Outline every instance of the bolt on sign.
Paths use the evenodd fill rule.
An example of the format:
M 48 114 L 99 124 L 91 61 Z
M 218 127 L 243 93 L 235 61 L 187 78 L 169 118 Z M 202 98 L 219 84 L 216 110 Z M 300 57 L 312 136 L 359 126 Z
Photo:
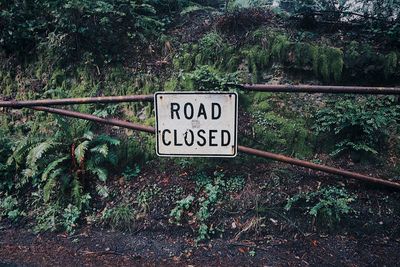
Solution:
M 238 96 L 233 92 L 157 92 L 155 96 L 156 126 L 156 151 L 159 156 L 186 157 L 235 157 L 237 153 Z

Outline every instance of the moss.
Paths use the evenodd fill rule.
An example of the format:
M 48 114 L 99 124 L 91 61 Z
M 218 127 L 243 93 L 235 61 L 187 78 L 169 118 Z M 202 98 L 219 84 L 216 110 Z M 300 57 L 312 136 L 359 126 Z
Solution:
M 300 68 L 306 68 L 307 66 L 311 66 L 313 63 L 315 50 L 314 47 L 307 43 L 303 43 L 301 43 L 303 42 L 297 43 L 294 45 L 295 59 L 295 65 Z
M 1 95 L 6 96 L 10 96 L 17 91 L 17 83 L 15 83 L 13 77 L 12 79 L 11 74 L 9 71 L 3 70 L 0 74 L 0 91 Z
M 191 54 L 187 52 L 185 53 L 184 53 L 183 57 L 183 61 L 182 65 L 184 69 L 184 70 L 189 71 L 192 69 L 193 65 L 193 59 Z
M 251 66 L 251 79 L 252 83 L 258 83 L 260 81 L 259 77 L 260 75 L 256 64 L 254 62 Z
M 251 72 L 251 80 L 254 84 L 260 81 L 260 73 L 267 68 L 269 64 L 270 56 L 269 52 L 257 45 L 244 50 L 243 53 L 246 59 L 249 72 L 250 74 Z
M 319 56 L 318 63 L 318 67 L 319 73 L 322 77 L 325 82 L 328 82 L 329 80 L 330 75 L 329 74 L 329 64 L 327 55 L 323 54 L 325 53 L 321 53 Z M 321 51 L 321 49 L 319 50 Z M 322 51 L 323 52 L 323 49 Z
M 196 67 L 198 65 L 202 65 L 204 62 L 204 58 L 202 54 L 200 53 L 198 53 L 195 57 L 195 63 Z
M 393 51 L 391 52 L 385 56 L 384 71 L 384 75 L 386 79 L 387 79 L 396 72 L 396 69 L 398 65 L 398 57 L 396 52 Z
M 238 56 L 232 56 L 227 63 L 226 69 L 228 72 L 232 72 L 237 71 L 238 68 L 241 61 L 241 58 Z
M 164 90 L 167 91 L 175 91 L 178 86 L 179 82 L 177 78 L 174 77 L 165 82 L 164 86 Z
M 312 59 L 313 65 L 313 70 L 315 75 L 322 78 L 324 82 L 328 82 L 332 80 L 336 82 L 340 82 L 342 75 L 344 62 L 343 57 L 343 53 L 341 49 L 332 47 L 323 46 L 319 47 L 310 47 L 310 54 Z
M 359 58 L 360 57 L 359 48 L 359 43 L 355 41 L 352 41 L 346 48 L 346 56 L 348 60 L 347 60 L 350 64 L 354 64 Z
M 290 43 L 288 39 L 285 35 L 277 35 L 274 39 L 271 48 L 271 55 L 276 62 L 279 62 L 284 63 L 284 61 L 286 61 L 288 49 L 289 49 Z
M 337 48 L 328 48 L 326 52 L 329 64 L 329 71 L 331 76 L 335 82 L 339 82 L 341 80 L 344 62 L 343 59 L 343 53 L 341 49 Z
M 319 58 L 318 47 L 314 46 L 310 46 L 310 50 L 312 62 L 312 67 L 315 76 L 318 76 L 319 71 L 318 66 L 319 66 L 318 62 Z
M 174 69 L 175 70 L 179 70 L 181 66 L 180 62 L 180 58 L 178 57 L 174 57 L 172 61 L 172 65 Z
M 307 130 L 305 121 L 299 118 L 293 119 L 286 118 L 273 112 L 264 112 L 258 111 L 252 114 L 256 122 L 253 129 L 255 134 L 255 138 L 261 142 L 264 148 L 267 147 L 273 151 L 282 153 L 283 152 L 287 154 L 302 158 L 308 157 L 312 155 L 312 147 L 310 144 L 313 138 L 311 133 Z

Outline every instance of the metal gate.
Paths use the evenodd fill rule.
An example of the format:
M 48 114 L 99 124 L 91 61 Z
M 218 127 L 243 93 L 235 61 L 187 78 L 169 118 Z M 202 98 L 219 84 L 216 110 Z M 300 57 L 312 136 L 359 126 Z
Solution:
M 153 102 L 154 95 L 130 95 L 128 96 L 118 96 L 98 97 L 80 98 L 58 99 L 33 100 L 19 101 L 12 100 L 8 101 L 0 101 L 0 107 L 17 108 L 29 108 L 38 111 L 42 111 L 69 117 L 87 120 L 109 125 L 155 134 L 155 128 L 115 119 L 107 119 L 88 114 L 62 109 L 54 108 L 49 106 L 81 104 L 112 103 L 131 102 Z M 271 85 L 257 84 L 251 85 L 247 84 L 243 85 L 231 84 L 227 84 L 226 89 L 232 88 L 239 90 L 248 91 L 301 93 L 316 93 L 339 94 L 361 94 L 384 95 L 400 95 L 400 88 L 392 87 L 366 87 L 344 86 L 324 86 L 302 85 Z M 355 179 L 388 187 L 395 189 L 400 189 L 400 184 L 386 179 L 373 177 L 345 170 L 314 163 L 289 157 L 282 155 L 238 145 L 238 151 L 240 152 L 289 164 L 350 178 Z

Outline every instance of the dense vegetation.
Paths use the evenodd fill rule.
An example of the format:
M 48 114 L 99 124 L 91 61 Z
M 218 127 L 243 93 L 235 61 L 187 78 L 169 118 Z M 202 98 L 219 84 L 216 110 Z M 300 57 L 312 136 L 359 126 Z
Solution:
M 385 0 L 349 1 L 318 1 L 308 0 L 280 1 L 273 6 L 271 1 L 104 0 L 100 1 L 78 0 L 56 1 L 17 0 L 0 2 L 0 97 L 7 99 L 28 99 L 138 94 L 146 94 L 164 90 L 236 90 L 231 83 L 287 83 L 385 85 L 400 85 L 400 2 Z M 95 224 L 127 231 L 131 230 L 149 214 L 156 198 L 167 198 L 169 205 L 165 212 L 171 225 L 189 224 L 196 231 L 195 238 L 199 241 L 225 231 L 212 223 L 222 203 L 228 203 L 251 183 L 240 173 L 232 173 L 222 166 L 246 163 L 252 165 L 261 161 L 245 156 L 232 160 L 159 159 L 155 157 L 153 136 L 27 110 L 2 109 L 0 119 L 0 218 L 16 223 L 25 222 L 36 231 L 55 230 L 73 232 L 78 225 Z M 240 133 L 241 144 L 320 162 L 338 162 L 342 159 L 349 159 L 356 164 L 369 164 L 382 170 L 391 177 L 400 178 L 399 99 L 395 97 L 319 96 L 312 97 L 285 94 L 245 93 L 239 91 L 244 128 Z M 304 214 L 317 218 L 319 225 L 332 227 L 354 211 L 351 206 L 357 199 L 340 187 L 325 187 L 313 192 L 298 192 L 278 204 L 289 213 L 294 206 L 304 205 Z M 173 166 L 186 170 L 190 186 L 174 187 L 173 192 L 163 191 L 158 183 L 146 184 L 133 193 L 118 189 L 119 184 L 137 183 L 142 169 L 155 167 L 167 171 Z M 73 106 L 75 110 L 103 117 L 117 117 L 154 126 L 152 104 L 135 104 Z M 259 213 L 257 204 L 268 199 L 256 199 L 245 206 L 229 206 L 232 212 L 252 207 L 255 213 Z M 203 21 L 200 26 L 194 24 L 197 19 Z

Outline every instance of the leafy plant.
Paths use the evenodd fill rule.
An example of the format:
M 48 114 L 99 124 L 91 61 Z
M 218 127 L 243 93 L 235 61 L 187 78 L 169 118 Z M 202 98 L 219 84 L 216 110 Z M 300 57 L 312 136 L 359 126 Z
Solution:
M 77 221 L 80 217 L 81 213 L 81 210 L 77 207 L 73 205 L 69 204 L 67 204 L 69 205 L 65 208 L 62 217 L 63 215 L 63 226 L 66 230 L 69 233 L 73 233 L 73 231 L 76 226 Z
M 13 221 L 15 221 L 25 214 L 25 213 L 21 211 L 18 204 L 18 200 L 14 197 L 12 196 L 8 196 L 1 200 L 0 201 L 0 217 L 4 216 Z
M 108 224 L 114 229 L 125 231 L 127 230 L 130 231 L 134 228 L 135 216 L 135 211 L 132 207 L 131 205 L 122 203 L 112 208 L 108 209 L 106 209 L 103 213 L 102 218 L 103 222 L 107 223 Z
M 175 208 L 171 210 L 170 214 L 170 218 L 171 216 L 175 222 L 179 224 L 180 220 L 181 222 L 182 216 L 184 211 L 189 209 L 194 200 L 194 197 L 191 195 L 187 196 L 187 197 L 176 202 L 176 204 Z
M 263 101 L 253 106 L 262 109 L 253 113 L 253 117 L 255 121 L 253 128 L 253 136 L 252 140 L 256 140 L 256 142 L 253 141 L 253 145 L 267 147 L 275 151 L 285 151 L 289 154 L 295 155 L 298 157 L 305 157 L 310 155 L 312 151 L 311 143 L 313 136 L 306 127 L 306 122 L 301 118 L 295 118 L 291 119 L 271 111 L 267 112 L 261 110 L 263 109 L 270 110 L 272 109 Z
M 16 52 L 23 54 L 34 49 L 38 49 L 54 55 L 54 58 L 66 59 L 70 62 L 82 59 L 87 62 L 93 60 L 96 65 L 106 63 L 115 58 L 123 50 L 127 50 L 132 41 L 145 43 L 149 38 L 153 38 L 163 30 L 164 24 L 157 14 L 158 4 L 164 4 L 169 1 L 159 1 L 155 2 L 150 0 L 140 1 L 112 0 L 91 1 L 85 0 L 49 1 L 33 1 L 29 2 L 17 0 L 19 1 L 1 3 L 1 10 L 0 23 L 3 27 L 0 37 L 0 47 L 9 53 Z
M 220 91 L 227 90 L 226 84 L 230 83 L 234 84 L 237 80 L 237 73 L 223 75 L 216 70 L 209 66 L 200 66 L 188 75 L 191 80 L 193 84 L 193 88 L 199 91 Z
M 296 205 L 304 204 L 306 210 L 306 214 L 310 215 L 315 218 L 320 226 L 332 228 L 343 219 L 344 216 L 354 211 L 350 205 L 355 199 L 355 197 L 349 194 L 345 189 L 334 187 L 325 187 L 317 191 L 305 193 L 300 193 L 288 199 L 285 209 L 289 211 Z
M 242 189 L 244 185 L 244 181 L 242 176 L 226 177 L 224 173 L 220 172 L 215 172 L 213 176 L 210 176 L 205 173 L 198 173 L 191 178 L 196 182 L 196 190 L 197 196 L 190 195 L 176 202 L 176 206 L 171 210 L 170 214 L 171 222 L 180 224 L 185 213 L 190 216 L 196 223 L 197 234 L 196 241 L 197 242 L 207 239 L 210 235 L 215 233 L 216 230 L 210 221 L 217 208 L 217 204 L 224 199 L 227 193 L 236 192 Z
M 138 205 L 143 213 L 144 213 L 148 212 L 150 208 L 150 204 L 154 197 L 158 195 L 162 189 L 157 186 L 158 185 L 153 185 L 153 186 L 145 188 L 141 190 L 140 191 L 137 196 L 137 200 Z
M 141 170 L 139 165 L 135 165 L 134 169 L 132 169 L 128 166 L 123 173 L 124 176 L 127 181 L 131 181 L 135 178 L 140 174 Z
M 336 142 L 335 149 L 331 155 L 338 155 L 344 152 L 359 152 L 369 154 L 377 154 L 380 148 L 385 142 L 390 134 L 397 131 L 396 125 L 399 114 L 399 107 L 393 97 L 383 97 L 379 98 L 373 97 L 352 97 L 333 99 L 327 102 L 327 106 L 316 113 L 314 128 L 318 134 L 330 134 L 334 136 Z

